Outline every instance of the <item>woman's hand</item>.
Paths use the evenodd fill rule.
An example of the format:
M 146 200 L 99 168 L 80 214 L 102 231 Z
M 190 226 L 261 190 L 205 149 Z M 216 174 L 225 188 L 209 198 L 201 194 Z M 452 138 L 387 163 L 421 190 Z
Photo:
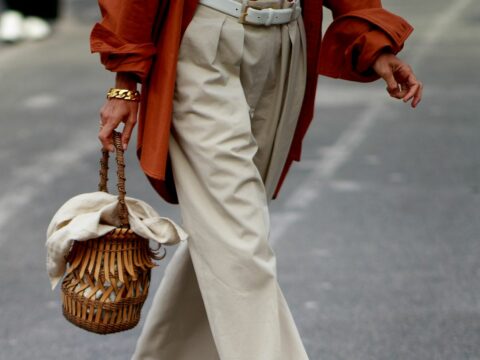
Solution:
M 100 111 L 101 124 L 98 137 L 104 149 L 113 152 L 115 149 L 113 143 L 112 133 L 122 121 L 125 124 L 121 138 L 123 149 L 126 150 L 135 125 L 137 121 L 138 107 L 138 102 L 120 99 L 107 99 Z M 122 73 L 118 73 L 116 77 L 116 87 L 123 89 L 136 90 L 137 84 L 134 78 L 133 78 L 128 74 Z
M 405 63 L 394 55 L 386 52 L 378 57 L 373 66 L 374 71 L 386 81 L 388 94 L 393 97 L 398 99 L 402 99 L 405 103 L 412 100 L 411 105 L 414 109 L 418 105 L 422 98 L 423 84 L 417 80 L 413 71 L 409 65 Z

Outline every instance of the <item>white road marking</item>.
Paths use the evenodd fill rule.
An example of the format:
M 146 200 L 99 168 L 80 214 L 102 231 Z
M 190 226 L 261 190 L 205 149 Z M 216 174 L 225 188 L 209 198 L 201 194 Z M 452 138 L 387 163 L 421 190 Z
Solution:
M 317 107 L 334 106 L 348 106 L 369 103 L 373 101 L 383 101 L 385 94 L 384 89 L 374 88 L 368 88 L 360 90 L 356 88 L 336 87 L 332 87 L 330 86 L 327 88 L 320 85 L 318 90 L 323 96 L 317 96 L 315 102 Z
M 396 173 L 393 173 L 389 174 L 389 178 L 390 182 L 399 184 L 400 183 L 404 183 L 405 181 L 405 176 L 404 174 L 395 172 Z
M 375 155 L 371 154 L 365 156 L 365 161 L 368 165 L 372 165 L 372 166 L 381 164 L 381 162 L 378 156 L 379 155 Z
M 2 65 L 7 65 L 16 62 L 16 59 L 23 58 L 28 58 L 36 50 L 38 51 L 39 47 L 41 47 L 40 43 L 36 44 L 35 43 L 31 44 L 27 44 L 30 46 L 26 46 L 26 44 L 20 44 L 10 47 L 6 47 L 8 48 L 2 46 L 2 53 L 0 59 L 0 75 L 2 75 L 8 71 L 7 67 Z
M 60 305 L 60 301 L 56 300 L 50 300 L 52 301 L 48 301 L 45 303 L 45 307 L 48 309 L 57 309 Z
M 319 305 L 317 301 L 308 301 L 304 303 L 304 307 L 308 310 L 317 310 L 319 309 Z
M 365 84 L 349 84 L 348 87 L 344 85 L 336 85 L 332 86 L 331 82 L 327 85 L 321 81 L 316 91 L 322 96 L 317 96 L 315 103 L 316 107 L 325 108 L 331 107 L 335 108 L 340 106 L 345 107 L 371 103 L 375 101 L 385 102 L 386 93 L 384 88 L 372 88 Z M 451 92 L 450 99 L 459 98 L 464 98 L 480 91 L 480 85 L 465 84 L 452 86 L 448 89 Z M 430 98 L 444 96 L 445 92 L 445 88 L 441 86 L 435 86 L 429 85 L 425 90 L 425 95 Z M 417 56 L 413 56 L 411 63 L 415 70 L 418 68 L 418 63 Z M 422 53 L 425 51 L 425 46 L 421 45 Z
M 315 248 L 311 250 L 311 254 L 312 254 L 317 257 L 324 258 L 328 258 L 332 257 L 332 255 L 329 249 L 325 249 Z
M 425 60 L 429 53 L 432 51 L 443 34 L 451 29 L 453 24 L 457 22 L 459 18 L 466 9 L 474 0 L 457 0 L 449 3 L 452 4 L 436 17 L 431 26 L 427 27 L 421 42 L 421 46 L 417 47 L 411 58 L 410 64 L 413 68 L 417 68 L 420 63 Z
M 275 245 L 285 234 L 288 229 L 293 228 L 301 219 L 304 212 L 321 194 L 325 185 L 325 181 L 331 179 L 339 168 L 348 160 L 366 137 L 369 129 L 375 124 L 387 107 L 387 101 L 391 100 L 385 95 L 382 99 L 374 98 L 369 100 L 367 109 L 346 129 L 333 146 L 329 148 L 304 181 L 298 185 L 295 191 L 289 195 L 285 202 L 285 208 L 271 214 L 271 244 Z M 459 0 L 452 3 L 444 11 L 437 15 L 422 39 L 417 51 L 409 63 L 415 68 L 426 58 L 444 33 L 450 29 L 452 24 L 456 23 L 464 10 L 471 4 L 474 0 Z
M 38 110 L 50 108 L 58 104 L 59 102 L 59 98 L 55 95 L 47 93 L 43 93 L 28 98 L 22 103 L 23 107 L 30 109 Z
M 65 146 L 53 149 L 49 152 L 32 159 L 32 163 L 26 166 L 17 168 L 13 174 L 12 184 L 14 184 L 12 189 L 5 189 L 4 195 L 0 198 L 0 231 L 7 226 L 10 220 L 14 217 L 36 197 L 42 189 L 49 185 L 57 178 L 67 173 L 78 166 L 79 162 L 86 156 L 94 152 L 99 151 L 99 144 L 94 133 L 85 130 L 77 132 L 69 139 L 65 142 Z M 6 242 L 6 237 L 0 237 L 0 247 Z
M 308 206 L 319 197 L 325 185 L 325 180 L 331 179 L 341 165 L 348 159 L 359 144 L 365 139 L 368 128 L 373 125 L 384 108 L 384 104 L 380 102 L 376 102 L 371 104 L 358 120 L 353 123 L 339 138 L 333 147 L 326 149 L 325 154 L 302 183 L 298 185 L 297 189 L 289 195 L 285 203 L 287 208 L 282 212 L 271 212 L 271 243 L 274 244 L 281 238 L 288 229 L 295 226 L 301 218 L 303 213 Z M 282 215 L 286 210 L 288 217 Z
M 335 180 L 328 183 L 330 187 L 331 188 L 335 191 L 340 192 L 357 192 L 361 190 L 362 190 L 362 186 L 358 182 L 341 180 L 343 181 L 337 180 Z

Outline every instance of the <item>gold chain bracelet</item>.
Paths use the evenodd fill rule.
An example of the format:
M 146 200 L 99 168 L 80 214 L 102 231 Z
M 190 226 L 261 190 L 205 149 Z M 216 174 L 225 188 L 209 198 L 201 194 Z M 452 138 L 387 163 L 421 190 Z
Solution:
M 136 90 L 120 89 L 115 88 L 111 88 L 108 92 L 107 95 L 107 99 L 120 99 L 139 102 L 140 100 L 140 92 Z

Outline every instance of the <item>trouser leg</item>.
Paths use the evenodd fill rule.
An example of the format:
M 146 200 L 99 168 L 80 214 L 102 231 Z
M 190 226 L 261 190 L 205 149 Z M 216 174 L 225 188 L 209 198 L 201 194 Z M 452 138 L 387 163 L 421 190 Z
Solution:
M 133 359 L 152 360 L 219 360 L 218 354 L 211 333 L 202 298 L 188 248 L 187 243 L 183 241 L 177 249 L 166 270 L 161 284 L 155 296 L 136 349 Z
M 262 177 L 254 161 L 258 146 L 252 133 L 250 112 L 251 106 L 247 100 L 240 75 L 241 65 L 245 61 L 264 66 L 266 71 L 276 59 L 269 52 L 249 53 L 245 48 L 245 38 L 252 35 L 230 18 L 216 18 L 205 9 L 205 18 L 194 23 L 185 36 L 178 62 L 177 91 L 170 148 L 175 180 L 185 228 L 190 235 L 188 245 L 213 336 L 220 358 L 225 360 L 242 359 L 307 359 L 294 323 L 277 283 L 275 257 L 268 243 L 269 221 L 266 193 Z M 282 47 L 279 28 L 271 28 L 261 32 L 267 42 L 273 43 L 273 49 Z M 217 42 L 206 41 L 204 33 L 217 26 L 212 35 Z M 269 76 L 255 84 L 260 87 L 268 85 Z M 258 62 L 243 56 L 259 57 Z

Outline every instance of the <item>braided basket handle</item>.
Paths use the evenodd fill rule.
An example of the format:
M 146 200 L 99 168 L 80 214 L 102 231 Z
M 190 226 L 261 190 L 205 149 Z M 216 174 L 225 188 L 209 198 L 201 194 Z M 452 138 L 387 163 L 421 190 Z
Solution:
M 113 133 L 113 141 L 116 152 L 117 174 L 118 203 L 119 215 L 121 226 L 129 228 L 128 211 L 125 201 L 126 192 L 125 187 L 125 168 L 124 151 L 121 142 L 121 134 L 115 131 Z M 100 169 L 99 176 L 100 174 L 99 191 L 108 192 L 107 184 L 108 180 L 108 168 L 109 154 L 108 150 L 102 150 L 102 157 L 100 161 Z

